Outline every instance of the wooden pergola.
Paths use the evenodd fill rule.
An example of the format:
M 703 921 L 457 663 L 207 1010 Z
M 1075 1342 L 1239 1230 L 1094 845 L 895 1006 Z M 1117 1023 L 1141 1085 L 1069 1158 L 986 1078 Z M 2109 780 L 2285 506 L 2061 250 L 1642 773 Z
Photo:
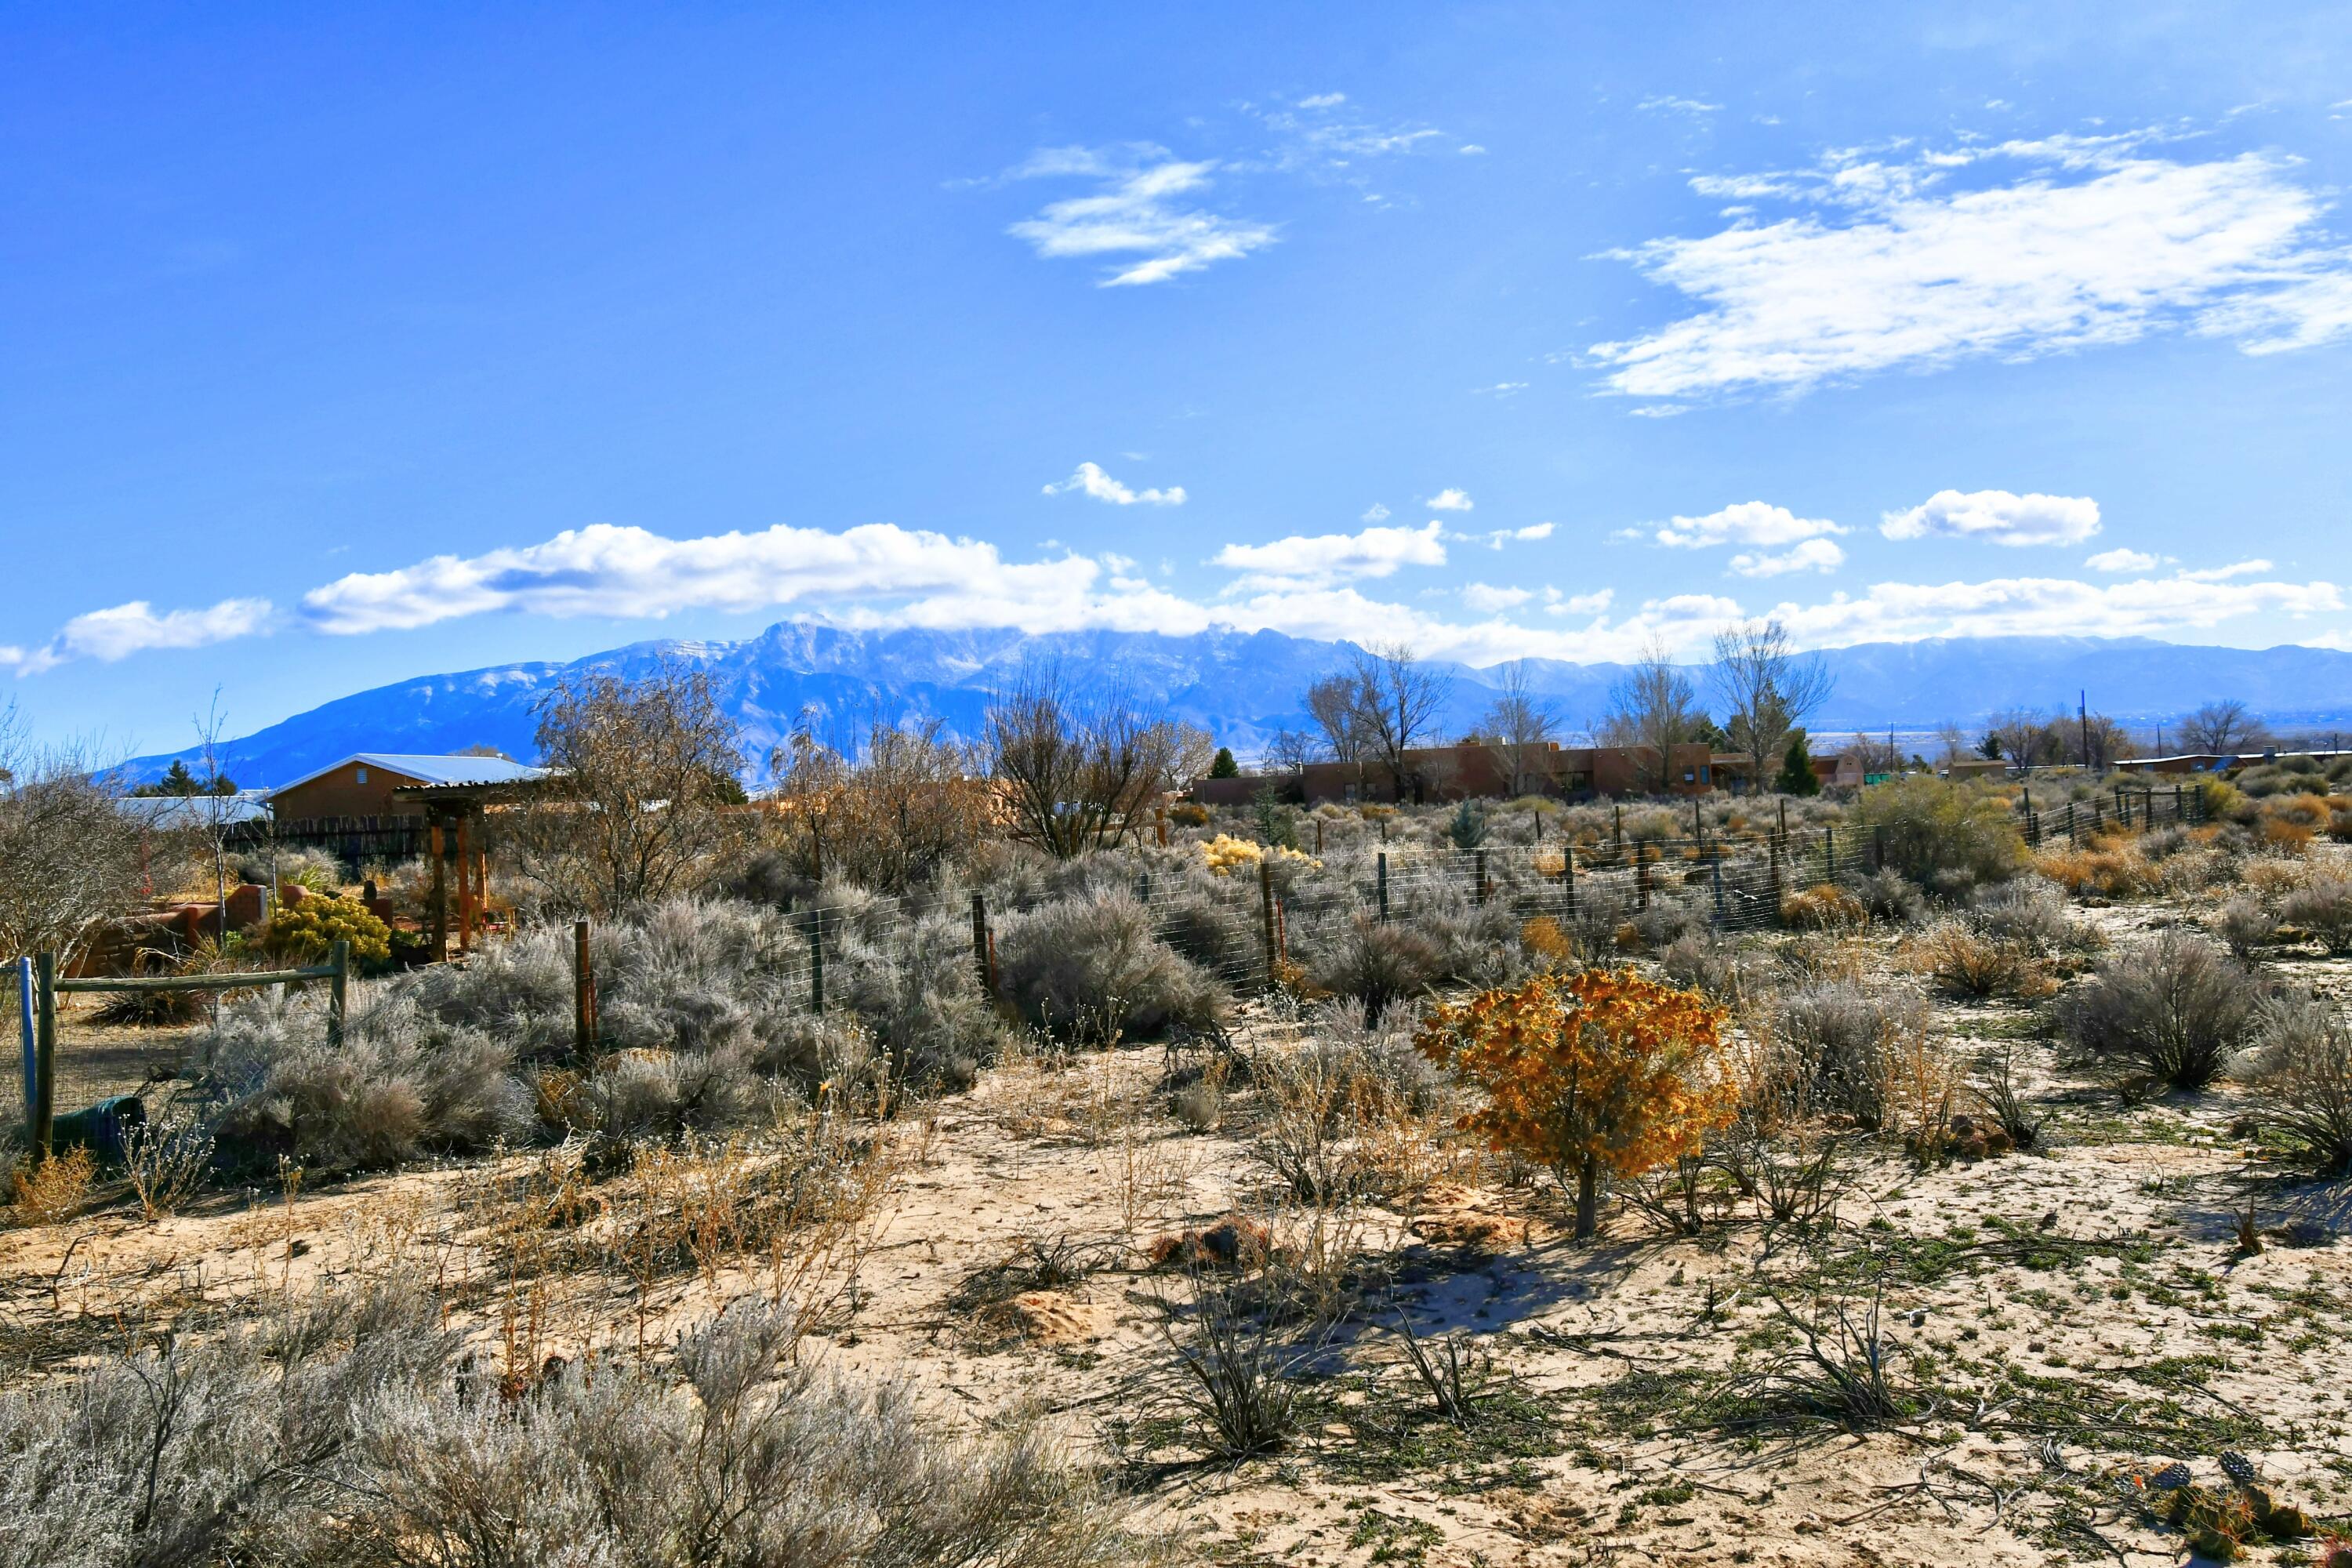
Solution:
M 487 899 L 488 853 L 482 821 L 488 808 L 522 803 L 544 789 L 544 779 L 488 784 L 419 784 L 397 787 L 392 792 L 394 802 L 421 806 L 427 825 L 427 854 L 431 869 L 432 952 L 436 961 L 446 957 L 451 923 L 450 892 L 444 871 L 454 861 L 457 933 L 460 953 L 470 953 Z

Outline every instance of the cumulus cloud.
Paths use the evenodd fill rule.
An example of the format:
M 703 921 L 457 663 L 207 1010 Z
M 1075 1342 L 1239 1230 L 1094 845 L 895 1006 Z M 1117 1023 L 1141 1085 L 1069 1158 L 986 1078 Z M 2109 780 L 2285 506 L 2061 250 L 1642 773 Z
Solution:
M 72 659 L 91 658 L 109 663 L 153 649 L 187 649 L 213 645 L 266 630 L 274 611 L 270 602 L 263 598 L 231 598 L 206 608 L 156 612 L 147 600 L 134 601 L 74 616 L 47 644 L 29 649 L 14 646 L 0 646 L 0 667 L 23 676 L 43 673 Z
M 1699 517 L 1678 516 L 1654 529 L 1651 536 L 1661 545 L 1695 550 L 1729 544 L 1775 547 L 1845 532 L 1844 529 L 1830 520 L 1801 518 L 1786 508 L 1757 500 L 1731 505 Z
M 1390 509 L 1383 504 L 1376 501 L 1361 514 L 1360 521 L 1369 523 L 1375 523 L 1382 521 L 1391 515 Z
M 2221 567 L 2185 571 L 2178 574 L 2182 579 L 2194 582 L 2224 582 L 2237 577 L 2258 574 L 2274 570 L 2274 563 L 2268 559 L 2253 558 Z
M 1533 591 L 1526 588 L 1504 587 L 1475 582 L 1462 588 L 1460 595 L 1464 604 L 1474 612 L 1484 614 L 1498 614 L 1526 604 L 1535 596 Z
M 1571 595 L 1562 595 L 1557 588 L 1547 590 L 1546 613 L 1556 615 L 1599 615 L 1608 610 L 1614 601 L 1614 590 L 1609 588 Z
M 1832 572 L 1846 561 L 1844 550 L 1830 540 L 1817 538 L 1805 540 L 1785 552 L 1748 552 L 1734 556 L 1728 563 L 1730 571 L 1744 576 L 1764 578 L 1807 571 Z
M 1342 579 L 1387 577 L 1404 566 L 1440 566 L 1447 560 L 1441 524 L 1433 521 L 1419 529 L 1372 525 L 1355 533 L 1289 537 L 1257 545 L 1228 544 L 1211 561 L 1213 565 L 1251 574 L 1228 591 L 1248 591 L 1270 584 L 1332 583 Z
M 1467 511 L 1473 510 L 1475 504 L 1467 493 L 1457 488 L 1446 488 L 1424 502 L 1431 510 L 1445 511 Z
M 1181 506 L 1187 499 L 1185 491 L 1181 486 L 1137 490 L 1110 477 L 1094 462 L 1082 461 L 1068 479 L 1043 486 L 1043 494 L 1053 495 L 1079 491 L 1090 497 L 1119 506 L 1140 504 L 1161 506 Z
M 1197 198 L 1210 188 L 1214 161 L 1179 161 L 1162 148 L 1140 144 L 1109 151 L 1075 147 L 1042 151 L 1009 175 L 1014 178 L 1085 177 L 1097 182 L 1095 194 L 1048 204 L 1036 216 L 1013 224 L 1007 232 L 1028 242 L 1041 258 L 1116 258 L 1101 287 L 1154 284 L 1225 260 L 1237 259 L 1276 240 L 1273 226 L 1220 214 L 1198 205 Z
M 2151 571 L 2161 563 L 2157 555 L 2119 547 L 2089 556 L 2084 563 L 2089 569 L 2109 574 L 2121 574 Z
M 2101 530 L 2099 508 L 2092 498 L 2053 496 L 2036 493 L 2021 496 L 2001 489 L 1969 492 L 1944 489 L 1921 505 L 1884 515 L 1880 531 L 1889 539 L 1953 538 L 1972 539 L 2006 546 L 2076 545 L 2091 538 Z
M 2295 179 L 2292 163 L 2252 153 L 2190 163 L 2157 154 L 2142 134 L 2002 142 L 1887 159 L 1860 150 L 1832 153 L 1811 169 L 1694 178 L 1698 194 L 1742 204 L 1780 203 L 1781 216 L 1743 211 L 1713 235 L 1655 239 L 1614 255 L 1701 308 L 1649 333 L 1591 346 L 1610 391 L 1645 398 L 1686 398 L 1745 388 L 1801 389 L 1898 367 L 1934 368 L 1979 355 L 2019 360 L 2176 329 L 2231 337 L 2248 353 L 2281 352 L 2352 332 L 2352 254 L 2320 225 L 2326 202 Z

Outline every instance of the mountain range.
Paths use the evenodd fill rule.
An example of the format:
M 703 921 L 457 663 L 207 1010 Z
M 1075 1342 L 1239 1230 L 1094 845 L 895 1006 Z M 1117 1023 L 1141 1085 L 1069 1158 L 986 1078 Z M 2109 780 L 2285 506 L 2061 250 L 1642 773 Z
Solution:
M 1348 663 L 1352 646 L 1263 632 L 1027 634 L 1017 630 L 862 632 L 811 622 L 783 622 L 740 642 L 644 641 L 566 663 L 528 662 L 412 679 L 338 699 L 221 746 L 223 769 L 245 787 L 280 785 L 360 751 L 438 754 L 485 744 L 526 760 L 533 754 L 534 706 L 550 687 L 578 672 L 640 673 L 670 658 L 709 671 L 723 707 L 742 724 L 748 783 L 762 781 L 770 751 L 809 714 L 822 734 L 853 735 L 871 718 L 936 717 L 961 736 L 977 735 L 992 696 L 1046 662 L 1080 685 L 1116 681 L 1142 708 L 1200 726 L 1248 759 L 1281 727 L 1307 728 L 1301 696 L 1310 681 Z M 1809 724 L 1814 734 L 1928 730 L 1948 720 L 1969 727 L 2006 708 L 2072 711 L 2081 691 L 2094 709 L 2138 728 L 2169 721 L 2208 700 L 2239 698 L 2277 727 L 2352 729 L 2352 654 L 2290 645 L 2252 651 L 2134 639 L 1995 637 L 1861 645 L 1824 651 L 1835 693 Z M 1528 659 L 1528 680 L 1578 729 L 1601 714 L 1624 666 Z M 1502 669 L 1433 661 L 1453 681 L 1443 721 L 1449 731 L 1468 728 L 1493 700 Z M 133 759 L 126 772 L 143 781 L 194 755 L 186 750 Z M 1690 671 L 1704 696 L 1706 670 Z

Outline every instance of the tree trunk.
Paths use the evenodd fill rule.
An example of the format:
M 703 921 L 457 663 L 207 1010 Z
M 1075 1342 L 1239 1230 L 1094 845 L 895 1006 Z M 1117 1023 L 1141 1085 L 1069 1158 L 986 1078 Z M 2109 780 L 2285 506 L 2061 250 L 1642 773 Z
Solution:
M 1577 1240 L 1590 1239 L 1597 1230 L 1600 1168 L 1598 1159 L 1588 1155 L 1579 1168 L 1575 1222 L 1573 1235 Z

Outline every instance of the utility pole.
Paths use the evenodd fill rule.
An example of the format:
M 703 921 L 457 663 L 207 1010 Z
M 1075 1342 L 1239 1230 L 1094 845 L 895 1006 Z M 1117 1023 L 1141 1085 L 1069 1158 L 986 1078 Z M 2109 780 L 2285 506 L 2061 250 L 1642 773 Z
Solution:
M 2086 692 L 2086 689 L 2078 692 L 2078 717 L 2080 725 L 2082 757 L 2082 764 L 2087 773 L 2090 768 L 2090 752 L 2088 738 Z

